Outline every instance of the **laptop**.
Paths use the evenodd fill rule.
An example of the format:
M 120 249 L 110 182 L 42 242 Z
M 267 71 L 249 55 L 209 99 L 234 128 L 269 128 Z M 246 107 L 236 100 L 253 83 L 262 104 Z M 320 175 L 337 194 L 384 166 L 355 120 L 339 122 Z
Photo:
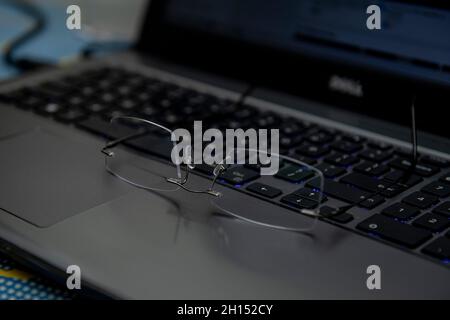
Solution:
M 69 265 L 81 268 L 81 287 L 110 298 L 151 299 L 450 299 L 450 147 L 446 111 L 450 81 L 449 9 L 436 1 L 380 1 L 381 29 L 369 30 L 366 24 L 368 3 L 361 1 L 316 1 L 153 0 L 148 6 L 139 39 L 131 50 L 25 75 L 0 86 L 0 224 L 1 250 L 65 284 Z M 210 196 L 180 189 L 162 192 L 140 188 L 105 170 L 104 143 L 121 137 L 122 123 L 112 127 L 111 120 L 127 116 L 139 117 L 171 129 L 192 127 L 193 121 L 202 120 L 205 128 L 254 128 L 279 129 L 280 154 L 322 172 L 323 208 L 340 214 L 322 214 L 308 232 L 296 232 L 268 226 L 210 209 Z M 281 176 L 261 177 L 253 168 L 233 167 L 217 180 L 215 187 L 239 213 L 268 218 L 275 224 L 288 218 L 305 223 L 312 220 L 299 209 L 309 195 L 300 190 L 310 187 L 297 178 L 299 168 L 291 163 Z M 154 143 L 124 146 L 122 153 L 134 161 L 130 166 L 138 178 L 149 172 L 172 170 Z M 211 170 L 195 165 L 188 180 L 192 189 L 212 182 Z M 415 154 L 413 140 L 418 140 L 418 150 Z

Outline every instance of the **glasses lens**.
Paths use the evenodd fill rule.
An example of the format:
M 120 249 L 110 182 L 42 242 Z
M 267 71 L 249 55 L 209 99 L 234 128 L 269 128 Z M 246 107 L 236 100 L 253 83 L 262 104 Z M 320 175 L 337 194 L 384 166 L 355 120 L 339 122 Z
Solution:
M 322 173 L 310 165 L 289 157 L 267 152 L 248 149 L 238 149 L 234 151 L 239 155 L 233 159 L 241 160 L 241 164 L 234 164 L 230 165 L 226 171 L 221 174 L 228 182 L 232 176 L 238 177 L 250 174 L 250 170 L 254 173 L 258 174 L 258 178 L 239 187 L 254 195 L 259 196 L 274 203 L 274 208 L 262 211 L 253 210 L 247 201 L 238 201 L 225 192 L 211 199 L 213 206 L 221 212 L 242 220 L 264 226 L 278 229 L 296 231 L 307 231 L 313 229 L 320 214 L 320 209 L 323 205 L 325 197 L 323 193 L 324 178 Z M 275 205 L 286 207 L 291 210 L 280 210 Z M 245 158 L 245 164 L 242 163 Z
M 137 187 L 150 190 L 161 191 L 176 191 L 179 187 L 175 184 L 168 182 L 169 179 L 180 181 L 182 174 L 179 166 L 172 163 L 171 158 L 171 153 L 175 143 L 171 139 L 171 131 L 161 125 L 143 119 L 131 117 L 116 117 L 111 120 L 110 127 L 110 131 L 113 139 L 109 141 L 104 149 L 105 157 L 105 164 L 107 171 L 125 182 Z M 159 160 L 150 163 L 150 157 Z

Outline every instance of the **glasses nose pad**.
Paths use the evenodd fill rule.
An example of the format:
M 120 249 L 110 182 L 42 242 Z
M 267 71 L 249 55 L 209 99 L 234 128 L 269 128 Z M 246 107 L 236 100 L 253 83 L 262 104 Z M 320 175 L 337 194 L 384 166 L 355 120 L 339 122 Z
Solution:
M 226 171 L 229 166 L 229 165 L 220 164 L 216 166 L 213 171 L 213 175 L 216 177 L 220 175 Z
M 183 157 L 183 162 L 188 168 L 192 170 L 195 169 L 195 166 L 192 160 L 191 149 L 191 147 L 189 146 L 187 146 L 186 151 Z

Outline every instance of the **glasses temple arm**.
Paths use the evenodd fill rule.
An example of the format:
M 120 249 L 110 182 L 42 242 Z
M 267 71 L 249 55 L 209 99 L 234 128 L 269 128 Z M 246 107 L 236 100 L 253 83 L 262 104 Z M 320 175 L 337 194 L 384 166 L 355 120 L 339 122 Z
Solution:
M 108 150 L 115 147 L 120 144 L 127 141 L 127 140 L 135 138 L 140 136 L 144 134 L 146 132 L 137 132 L 139 133 L 134 133 L 124 137 L 108 142 L 101 150 L 102 153 L 108 156 L 111 156 L 111 154 Z
M 416 119 L 415 108 L 415 102 L 416 98 L 414 97 L 412 102 L 411 109 L 411 133 L 412 153 L 411 157 L 412 159 L 413 167 L 415 167 L 417 163 L 418 157 L 418 153 L 417 148 L 418 150 L 417 131 Z

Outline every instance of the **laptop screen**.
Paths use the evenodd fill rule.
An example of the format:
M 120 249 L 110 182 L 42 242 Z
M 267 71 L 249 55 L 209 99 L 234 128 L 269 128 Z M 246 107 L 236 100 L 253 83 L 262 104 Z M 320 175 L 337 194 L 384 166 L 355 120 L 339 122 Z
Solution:
M 273 86 L 296 94 L 327 101 L 347 109 L 399 123 L 406 124 L 411 101 L 415 97 L 422 130 L 448 136 L 445 121 L 439 120 L 439 111 L 445 108 L 450 85 L 450 10 L 444 1 L 432 1 L 296 0 L 173 0 L 167 1 L 153 0 L 160 3 L 152 8 L 159 12 L 153 29 L 154 45 L 171 51 L 178 46 L 183 56 L 178 59 L 196 62 L 215 69 L 215 65 L 221 65 L 250 81 L 260 81 L 262 85 Z M 380 8 L 380 29 L 368 30 L 367 21 L 373 13 L 366 12 L 368 6 L 374 4 Z M 144 30 L 140 43 L 149 41 L 148 30 Z

